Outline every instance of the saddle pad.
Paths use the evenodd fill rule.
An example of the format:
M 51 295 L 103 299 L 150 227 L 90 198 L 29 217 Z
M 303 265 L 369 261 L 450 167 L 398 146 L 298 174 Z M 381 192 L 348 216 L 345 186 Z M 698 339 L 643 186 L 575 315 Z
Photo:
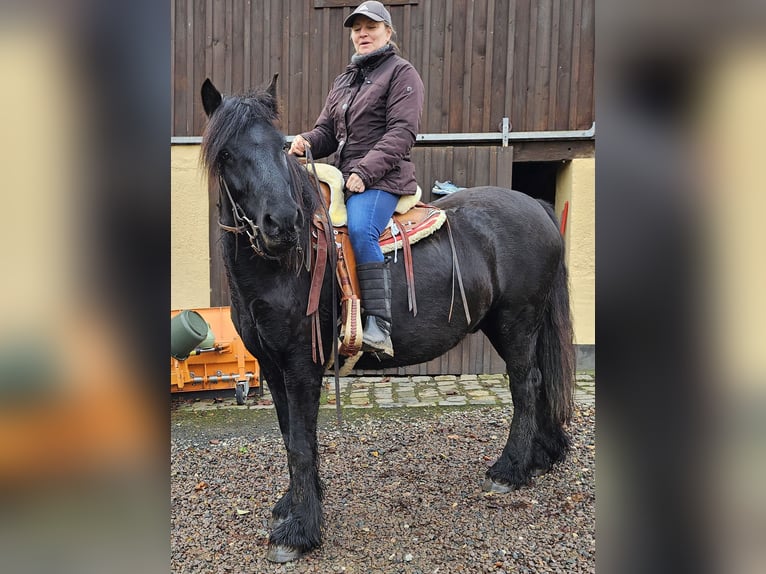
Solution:
M 333 226 L 339 227 L 347 224 L 347 217 L 345 205 L 343 199 L 343 189 L 344 183 L 342 173 L 332 165 L 323 163 L 316 163 L 312 165 L 303 164 L 307 171 L 313 176 L 316 168 L 316 174 L 319 181 L 327 185 L 330 191 L 330 201 L 329 210 L 330 220 Z
M 384 254 L 402 247 L 402 232 L 406 234 L 409 244 L 411 245 L 424 238 L 429 236 L 441 227 L 446 219 L 446 213 L 442 210 L 433 206 L 420 203 L 404 214 L 395 214 L 388 226 L 381 236 L 379 243 Z

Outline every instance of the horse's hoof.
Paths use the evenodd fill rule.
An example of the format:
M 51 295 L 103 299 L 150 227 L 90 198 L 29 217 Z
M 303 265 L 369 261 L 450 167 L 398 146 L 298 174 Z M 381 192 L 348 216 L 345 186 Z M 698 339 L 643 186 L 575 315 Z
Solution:
M 491 492 L 495 493 L 504 494 L 508 493 L 514 490 L 512 486 L 505 484 L 497 482 L 489 478 L 486 478 L 482 486 L 482 490 L 486 492 Z
M 303 553 L 298 549 L 290 546 L 280 545 L 269 545 L 268 551 L 266 557 L 269 561 L 277 563 L 285 563 L 299 559 Z

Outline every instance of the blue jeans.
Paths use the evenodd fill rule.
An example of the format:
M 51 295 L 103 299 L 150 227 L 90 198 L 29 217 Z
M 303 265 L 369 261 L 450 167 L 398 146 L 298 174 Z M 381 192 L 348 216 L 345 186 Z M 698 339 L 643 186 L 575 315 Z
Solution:
M 380 236 L 393 214 L 400 196 L 376 189 L 368 189 L 361 193 L 351 195 L 346 202 L 349 236 L 357 264 L 377 262 L 384 262 L 384 257 L 378 242 Z

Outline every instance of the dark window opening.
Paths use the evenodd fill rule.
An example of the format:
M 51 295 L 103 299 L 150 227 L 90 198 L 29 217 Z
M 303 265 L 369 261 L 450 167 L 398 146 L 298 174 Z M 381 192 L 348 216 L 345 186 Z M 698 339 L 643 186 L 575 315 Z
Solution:
M 535 198 L 543 200 L 555 205 L 556 191 L 556 182 L 559 169 L 563 166 L 562 162 L 514 162 L 512 170 L 512 185 L 513 189 L 520 191 Z

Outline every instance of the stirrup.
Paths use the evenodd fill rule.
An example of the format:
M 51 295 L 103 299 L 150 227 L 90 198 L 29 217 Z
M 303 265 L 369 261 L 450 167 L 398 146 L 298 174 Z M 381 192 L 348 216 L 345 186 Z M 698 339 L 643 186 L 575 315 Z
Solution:
M 360 352 L 362 347 L 362 343 L 363 327 L 361 315 L 361 303 L 358 297 L 353 296 L 348 298 L 344 298 L 341 304 L 342 305 L 339 353 L 347 357 L 353 356 Z
M 393 358 L 394 352 L 390 334 L 378 324 L 378 320 L 390 326 L 387 322 L 373 315 L 368 315 L 364 327 L 362 341 L 362 351 L 382 356 L 384 358 Z

